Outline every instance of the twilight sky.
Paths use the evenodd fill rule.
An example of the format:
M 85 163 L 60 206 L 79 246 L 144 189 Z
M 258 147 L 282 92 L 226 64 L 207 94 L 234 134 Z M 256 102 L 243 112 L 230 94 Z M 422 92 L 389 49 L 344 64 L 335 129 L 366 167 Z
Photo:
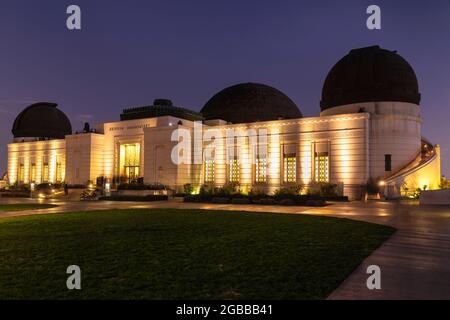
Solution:
M 408 0 L 385 1 L 345 0 L 339 1 L 191 0 L 129 0 L 125 1 L 89 0 L 0 0 L 0 172 L 6 171 L 6 144 L 12 140 L 11 128 L 16 115 L 29 104 L 39 101 L 56 102 L 71 120 L 74 131 L 81 129 L 85 120 L 94 123 L 118 119 L 122 108 L 151 104 L 155 98 L 169 98 L 177 105 L 198 111 L 213 94 L 227 86 L 241 82 L 259 82 L 274 86 L 284 92 L 294 100 L 305 116 L 317 116 L 320 110 L 319 106 L 322 84 L 330 68 L 352 48 L 378 44 L 383 48 L 397 51 L 414 67 L 422 96 L 423 136 L 435 143 L 441 144 L 443 173 L 450 177 L 450 0 L 416 1 Z M 82 31 L 69 31 L 66 27 L 66 7 L 71 4 L 78 4 L 82 11 Z M 381 7 L 382 30 L 369 31 L 366 27 L 366 7 L 374 3 Z

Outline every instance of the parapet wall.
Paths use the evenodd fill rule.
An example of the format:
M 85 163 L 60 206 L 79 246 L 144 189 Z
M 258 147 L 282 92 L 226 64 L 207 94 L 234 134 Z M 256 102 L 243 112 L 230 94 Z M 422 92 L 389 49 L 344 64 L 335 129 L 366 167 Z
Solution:
M 423 205 L 450 205 L 450 189 L 442 189 L 440 190 L 432 190 L 422 191 L 421 195 L 420 196 L 420 204 Z

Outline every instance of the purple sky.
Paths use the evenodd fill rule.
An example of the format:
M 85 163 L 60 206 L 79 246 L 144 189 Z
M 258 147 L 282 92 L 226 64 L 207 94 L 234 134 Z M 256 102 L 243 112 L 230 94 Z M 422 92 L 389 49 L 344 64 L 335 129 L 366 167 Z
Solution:
M 120 111 L 126 107 L 150 104 L 156 98 L 170 98 L 178 106 L 199 110 L 212 95 L 227 86 L 241 82 L 260 82 L 277 87 L 295 101 L 305 116 L 318 116 L 322 85 L 327 73 L 334 63 L 353 48 L 377 44 L 384 48 L 398 51 L 415 68 L 422 96 L 423 135 L 433 142 L 441 144 L 443 173 L 450 177 L 450 0 L 416 1 L 286 1 L 242 0 L 162 1 L 50 0 L 2 0 L 0 4 L 0 89 L 0 171 L 6 170 L 6 145 L 11 139 L 11 127 L 15 117 L 25 106 L 37 101 L 56 102 L 71 120 L 74 131 L 81 129 L 85 120 L 93 123 L 119 119 Z M 82 10 L 82 30 L 74 32 L 65 29 L 66 9 L 69 4 L 78 4 Z M 382 11 L 382 31 L 369 31 L 366 27 L 366 7 L 371 4 L 378 4 Z

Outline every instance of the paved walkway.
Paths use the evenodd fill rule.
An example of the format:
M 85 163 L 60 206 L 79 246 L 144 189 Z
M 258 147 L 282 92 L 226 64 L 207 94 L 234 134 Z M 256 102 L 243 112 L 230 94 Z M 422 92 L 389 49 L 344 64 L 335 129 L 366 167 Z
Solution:
M 309 214 L 341 217 L 393 226 L 399 230 L 366 260 L 330 295 L 328 299 L 450 299 L 450 207 L 438 206 L 420 206 L 412 204 L 401 204 L 390 202 L 372 202 L 365 204 L 359 202 L 343 203 L 337 203 L 323 208 L 246 205 L 229 205 L 182 203 L 175 201 L 150 203 L 146 202 L 76 202 L 54 201 L 59 207 L 50 209 L 18 212 L 0 212 L 0 217 L 4 217 L 88 210 L 104 210 L 114 208 L 192 208 L 226 210 L 236 210 L 300 214 Z M 368 290 L 366 286 L 366 280 L 368 276 L 365 271 L 368 265 L 378 265 L 381 269 L 381 290 Z M 1 199 L 0 203 L 30 202 L 33 200 Z

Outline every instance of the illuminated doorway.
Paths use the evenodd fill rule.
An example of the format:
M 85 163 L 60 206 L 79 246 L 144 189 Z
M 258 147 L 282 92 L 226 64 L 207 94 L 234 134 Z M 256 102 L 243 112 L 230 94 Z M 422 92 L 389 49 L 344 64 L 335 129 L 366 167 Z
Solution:
M 124 175 L 128 182 L 129 183 L 136 182 L 140 175 L 140 143 L 134 143 L 130 144 L 120 144 L 120 162 L 121 174 Z

